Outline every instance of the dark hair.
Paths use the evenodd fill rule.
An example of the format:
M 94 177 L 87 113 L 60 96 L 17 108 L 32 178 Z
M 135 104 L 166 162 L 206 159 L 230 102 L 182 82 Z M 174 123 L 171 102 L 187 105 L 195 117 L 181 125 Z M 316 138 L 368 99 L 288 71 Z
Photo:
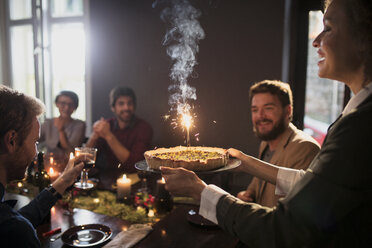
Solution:
M 118 98 L 122 96 L 128 96 L 132 98 L 135 108 L 136 106 L 136 96 L 134 92 L 131 88 L 128 87 L 124 87 L 120 86 L 122 87 L 117 87 L 111 90 L 110 95 L 110 104 L 113 108 L 114 107 Z
M 372 81 L 372 15 L 372 0 L 337 0 L 339 2 L 342 2 L 343 8 L 348 19 L 347 22 L 349 25 L 349 29 L 351 33 L 351 36 L 355 41 L 360 49 L 359 50 L 359 56 L 362 60 L 364 67 L 364 78 L 366 82 Z M 332 2 L 336 1 L 336 0 L 326 0 L 325 5 L 325 10 Z
M 288 105 L 293 106 L 293 101 L 292 92 L 289 84 L 276 80 L 265 80 L 258 82 L 251 86 L 249 94 L 250 103 L 251 102 L 254 95 L 260 93 L 269 93 L 278 97 L 283 107 L 287 106 Z M 291 116 L 290 119 L 292 118 Z
M 62 91 L 56 96 L 55 101 L 55 103 L 56 105 L 60 96 L 66 96 L 72 99 L 75 108 L 76 110 L 79 104 L 79 99 L 77 94 L 71 91 Z
M 13 130 L 17 132 L 18 137 L 17 141 L 19 145 L 22 145 L 27 136 L 30 132 L 34 118 L 39 116 L 44 113 L 45 109 L 44 104 L 40 100 L 33 97 L 24 94 L 12 89 L 5 86 L 0 86 L 0 139 L 1 137 L 0 149 L 2 149 L 2 141 L 4 136 L 8 131 Z

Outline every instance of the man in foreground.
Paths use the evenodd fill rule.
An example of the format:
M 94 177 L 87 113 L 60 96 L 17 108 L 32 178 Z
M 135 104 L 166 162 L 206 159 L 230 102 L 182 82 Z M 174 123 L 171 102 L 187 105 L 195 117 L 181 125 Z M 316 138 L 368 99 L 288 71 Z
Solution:
M 39 138 L 40 129 L 40 125 L 37 118 L 44 112 L 44 105 L 37 99 L 23 94 L 4 86 L 0 86 L 0 229 L 1 247 L 40 247 L 40 242 L 37 237 L 35 229 L 49 212 L 51 208 L 64 191 L 72 184 L 80 173 L 83 167 L 83 162 L 74 166 L 74 159 L 70 159 L 63 173 L 52 185 L 40 192 L 38 196 L 27 205 L 18 211 L 13 210 L 7 203 L 3 201 L 4 189 L 7 183 L 13 180 L 20 180 L 24 177 L 26 169 L 36 155 L 37 151 L 36 144 Z

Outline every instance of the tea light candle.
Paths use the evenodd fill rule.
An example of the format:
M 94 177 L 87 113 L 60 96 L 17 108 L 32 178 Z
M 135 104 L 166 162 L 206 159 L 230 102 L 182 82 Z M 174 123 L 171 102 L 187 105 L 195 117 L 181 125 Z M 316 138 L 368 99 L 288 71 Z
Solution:
M 155 210 L 150 209 L 148 213 L 148 217 L 150 217 L 151 218 L 155 216 L 154 211 Z
M 124 174 L 123 177 L 117 179 L 117 198 L 119 199 L 128 198 L 130 197 L 131 189 L 131 179 L 127 178 L 126 174 Z
M 58 177 L 59 176 L 59 172 L 53 169 L 53 167 L 50 167 L 49 170 L 49 172 L 48 172 L 51 182 L 55 181 Z

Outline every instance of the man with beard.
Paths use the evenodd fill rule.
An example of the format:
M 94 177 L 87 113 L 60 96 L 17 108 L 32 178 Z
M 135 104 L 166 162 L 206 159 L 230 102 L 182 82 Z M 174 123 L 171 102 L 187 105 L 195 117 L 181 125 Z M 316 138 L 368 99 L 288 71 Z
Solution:
M 34 228 L 38 226 L 49 212 L 51 208 L 61 196 L 67 187 L 71 186 L 83 168 L 83 163 L 75 164 L 75 158 L 70 159 L 62 175 L 54 181 L 52 185 L 43 190 L 27 205 L 16 212 L 13 208 L 15 201 L 4 201 L 5 188 L 6 184 L 13 180 L 20 180 L 24 177 L 26 168 L 33 160 L 36 154 L 36 144 L 39 138 L 40 129 L 40 125 L 37 118 L 44 112 L 44 104 L 37 99 L 23 94 L 4 86 L 0 86 L 0 233 L 1 247 L 40 247 L 40 242 Z
M 289 84 L 278 81 L 268 80 L 264 80 L 253 85 L 250 89 L 251 112 L 253 127 L 256 136 L 262 140 L 259 150 L 259 158 L 264 161 L 274 164 L 296 169 L 306 169 L 320 149 L 319 144 L 311 137 L 295 127 L 291 122 L 293 110 L 292 93 Z M 279 189 L 275 190 L 275 185 L 254 177 L 246 190 L 238 193 L 237 197 L 244 201 L 251 202 L 255 202 L 261 205 L 271 207 L 275 206 L 279 198 L 285 196 Z
M 128 174 L 137 172 L 133 164 L 144 159 L 143 155 L 146 150 L 150 149 L 153 132 L 151 126 L 145 121 L 139 118 L 135 115 L 136 101 L 136 97 L 134 91 L 127 87 L 116 87 L 110 93 L 110 101 L 111 109 L 115 117 L 107 120 L 101 119 L 94 123 L 93 128 L 93 133 L 86 145 L 88 147 L 94 147 L 98 149 L 96 166 L 90 175 L 95 173 L 100 181 L 99 187 L 110 189 L 112 185 L 120 174 L 126 173 Z

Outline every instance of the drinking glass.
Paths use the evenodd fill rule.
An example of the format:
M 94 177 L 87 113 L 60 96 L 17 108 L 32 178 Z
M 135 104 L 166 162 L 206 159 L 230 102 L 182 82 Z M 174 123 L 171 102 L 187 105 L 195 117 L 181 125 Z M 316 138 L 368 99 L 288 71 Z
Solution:
M 88 180 L 88 171 L 95 166 L 96 157 L 97 149 L 95 148 L 82 147 L 78 147 L 76 148 L 75 149 L 75 157 L 77 161 L 81 161 L 84 162 L 84 167 L 81 173 L 81 177 L 80 181 L 75 183 L 74 185 L 76 188 L 83 189 L 89 189 L 94 187 L 93 183 L 89 183 Z

